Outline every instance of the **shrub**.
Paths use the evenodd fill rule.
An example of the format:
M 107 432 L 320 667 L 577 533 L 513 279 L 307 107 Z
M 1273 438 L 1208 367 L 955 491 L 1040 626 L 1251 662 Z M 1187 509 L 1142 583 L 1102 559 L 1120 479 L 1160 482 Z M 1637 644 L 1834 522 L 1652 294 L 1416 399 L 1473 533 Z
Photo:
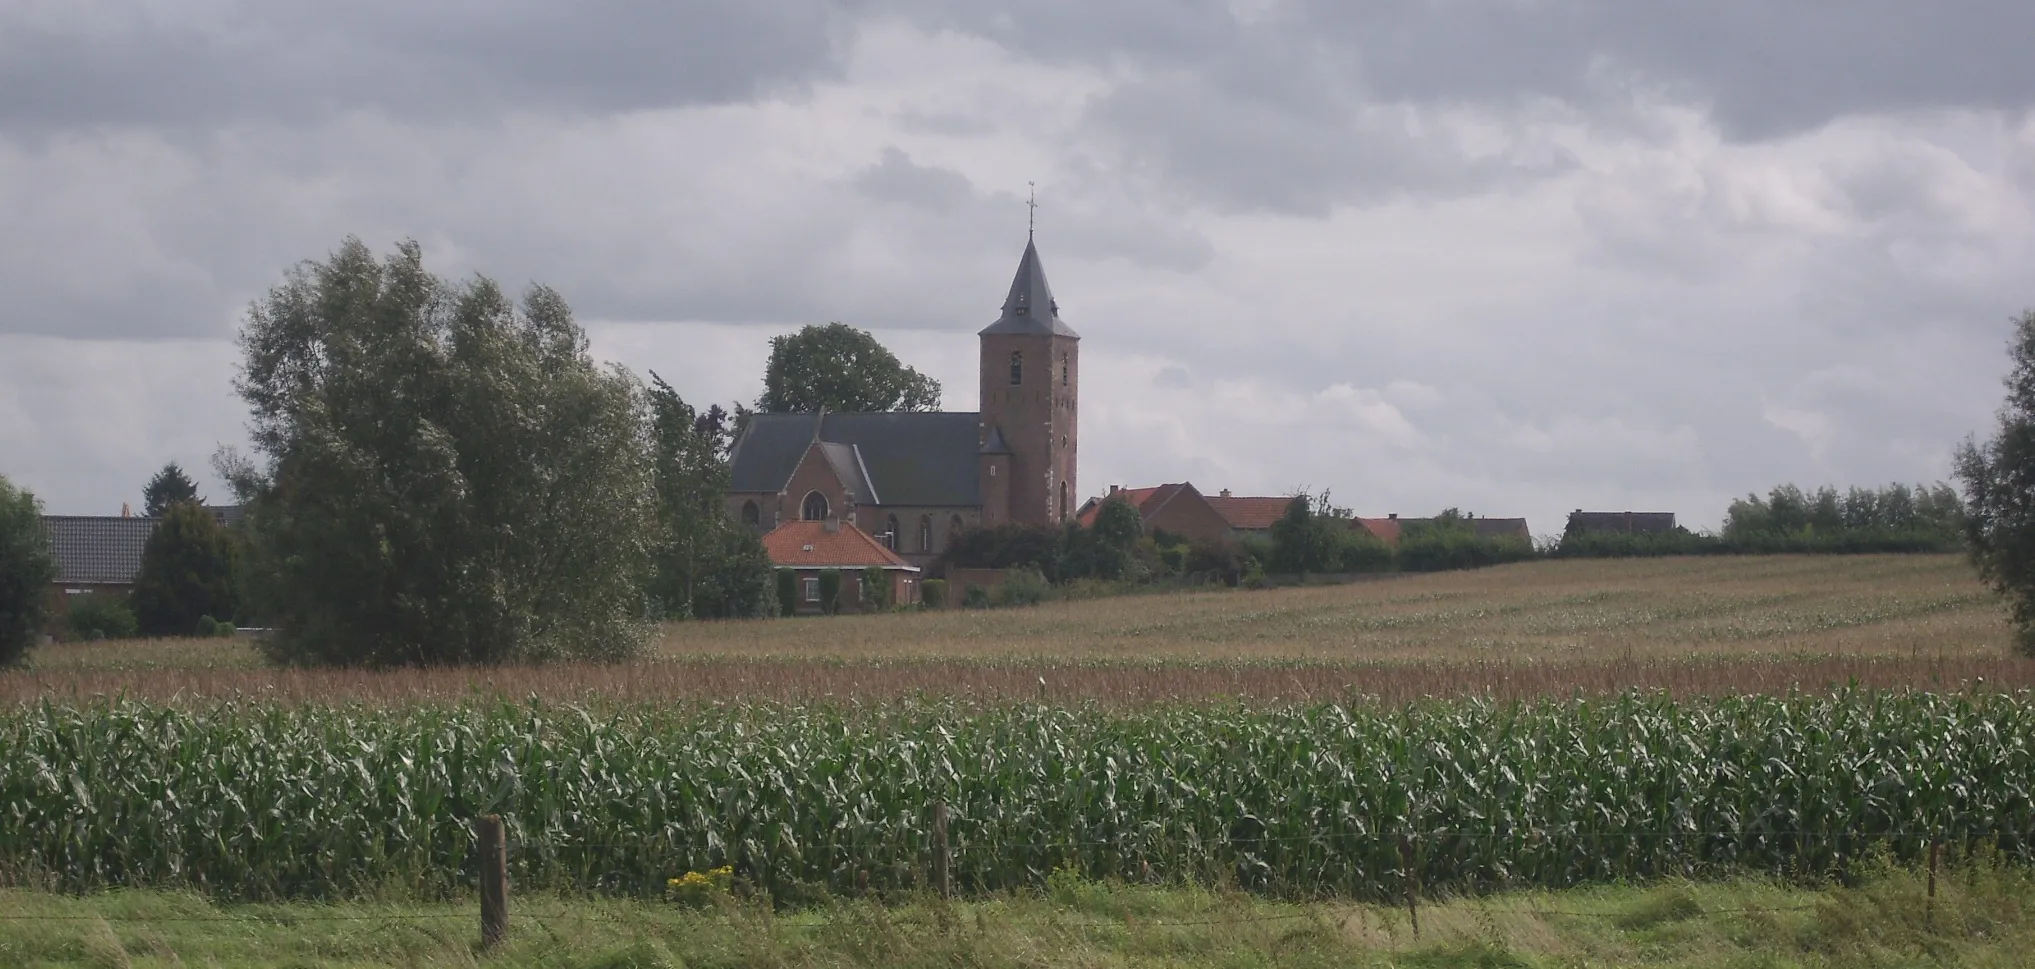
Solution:
M 945 607 L 947 584 L 944 579 L 926 579 L 921 584 L 921 596 L 923 605 L 928 608 L 935 609 Z
M 974 609 L 987 608 L 992 603 L 987 591 L 980 586 L 970 585 L 965 588 L 962 603 L 964 607 Z
M 1029 566 L 1038 569 L 1050 579 L 1058 579 L 1058 562 L 1061 554 L 1062 536 L 1060 530 L 1050 525 L 1005 524 L 996 526 L 966 529 L 950 537 L 942 559 L 945 564 L 963 568 L 1004 569 Z
M 67 621 L 71 638 L 81 640 L 120 639 L 136 637 L 140 631 L 133 612 L 123 597 L 100 593 L 70 597 Z
M 1012 569 L 1006 571 L 1004 581 L 998 591 L 995 601 L 998 606 L 1025 606 L 1036 605 L 1052 597 L 1053 593 L 1052 587 L 1039 572 L 1027 569 Z
M 842 586 L 842 574 L 839 569 L 828 568 L 821 571 L 819 577 L 820 608 L 824 614 L 831 615 L 838 613 Z
M 797 614 L 799 602 L 799 583 L 797 573 L 791 568 L 777 568 L 775 572 L 775 588 L 780 614 L 784 616 L 793 616 Z
M 873 610 L 881 610 L 890 606 L 891 592 L 891 585 L 889 573 L 881 567 L 872 566 L 864 569 L 861 574 L 860 583 L 861 600 L 865 608 Z

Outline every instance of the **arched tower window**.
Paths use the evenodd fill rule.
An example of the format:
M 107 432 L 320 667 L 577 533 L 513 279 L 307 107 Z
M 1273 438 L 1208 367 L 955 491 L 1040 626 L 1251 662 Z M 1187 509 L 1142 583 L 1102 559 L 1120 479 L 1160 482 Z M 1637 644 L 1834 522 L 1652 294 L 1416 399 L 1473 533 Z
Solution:
M 1064 520 L 1068 516 L 1070 495 L 1067 482 L 1063 480 L 1059 486 L 1059 517 Z
M 817 491 L 811 491 L 805 498 L 802 504 L 802 518 L 806 520 L 824 520 L 829 517 L 829 505 L 825 496 Z
M 760 527 L 760 508 L 754 500 L 749 500 L 744 503 L 741 510 L 741 519 L 744 525 L 753 528 Z
M 884 540 L 887 547 L 896 550 L 899 546 L 899 532 L 900 524 L 896 515 L 889 515 L 886 520 L 886 529 Z
M 1021 351 L 1013 351 L 1010 355 L 1010 385 L 1018 385 L 1022 383 L 1023 360 Z
M 919 522 L 919 550 L 925 552 L 932 552 L 932 539 L 933 523 L 930 515 L 923 515 Z
M 1063 387 L 1070 385 L 1070 370 L 1069 361 L 1067 355 L 1063 354 L 1061 362 L 1061 369 L 1060 374 Z

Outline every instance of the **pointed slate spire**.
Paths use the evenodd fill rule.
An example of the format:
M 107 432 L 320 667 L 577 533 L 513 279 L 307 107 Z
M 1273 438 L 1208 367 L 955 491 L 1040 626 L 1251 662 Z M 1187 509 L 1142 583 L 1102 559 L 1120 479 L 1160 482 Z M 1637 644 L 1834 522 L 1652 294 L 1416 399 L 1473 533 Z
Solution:
M 1061 320 L 1034 243 L 1029 240 L 998 320 L 980 332 L 981 335 L 998 334 L 1024 334 L 1057 335 L 1078 338 L 1078 334 Z

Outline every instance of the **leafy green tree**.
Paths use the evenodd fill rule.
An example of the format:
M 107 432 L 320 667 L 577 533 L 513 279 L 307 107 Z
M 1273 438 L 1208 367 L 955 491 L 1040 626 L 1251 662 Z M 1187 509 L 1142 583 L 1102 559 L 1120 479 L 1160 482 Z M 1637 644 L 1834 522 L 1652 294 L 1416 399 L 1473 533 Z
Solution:
M 0 668 L 18 664 L 39 636 L 48 618 L 50 588 L 58 573 L 42 518 L 41 506 L 33 494 L 0 476 Z
M 717 405 L 699 413 L 655 372 L 645 397 L 650 423 L 659 530 L 645 589 L 655 611 L 665 618 L 745 618 L 775 614 L 770 561 L 757 535 L 728 517 L 723 507 L 728 489 L 729 415 Z
M 2009 347 L 2011 369 L 2005 380 L 2008 395 L 1998 413 L 1994 437 L 1981 443 L 1969 437 L 1956 452 L 1955 467 L 1967 504 L 1966 532 L 1971 559 L 1983 579 L 2005 597 L 2018 630 L 2017 645 L 2022 654 L 2035 655 L 2035 309 L 2019 316 Z
M 756 403 L 759 411 L 768 413 L 833 411 L 846 412 L 935 411 L 941 403 L 940 383 L 903 364 L 869 333 L 837 322 L 824 325 L 810 325 L 793 334 L 773 338 L 765 375 L 765 390 Z
M 1082 578 L 1110 580 L 1140 579 L 1142 570 L 1134 554 L 1143 533 L 1142 517 L 1136 508 L 1120 495 L 1105 500 L 1097 510 L 1093 527 L 1085 528 L 1070 520 L 1063 534 L 1058 577 L 1060 581 Z
M 205 499 L 198 494 L 196 483 L 174 462 L 170 462 L 154 475 L 146 485 L 143 494 L 145 516 L 152 518 L 163 518 L 172 506 L 181 503 L 203 504 Z
M 150 636 L 190 636 L 200 633 L 199 619 L 235 615 L 238 611 L 238 591 L 235 587 L 236 548 L 226 529 L 197 503 L 183 502 L 170 505 L 144 546 L 141 566 L 130 600 L 141 633 Z
M 1270 530 L 1272 545 L 1265 568 L 1278 573 L 1314 573 L 1388 570 L 1392 561 L 1391 549 L 1354 520 L 1347 509 L 1334 506 L 1325 492 L 1318 496 L 1296 495 Z
M 647 636 L 640 582 L 657 532 L 656 497 L 641 387 L 626 371 L 597 367 L 564 299 L 548 288 L 531 288 L 519 307 L 485 277 L 454 285 L 429 274 L 414 241 L 380 261 L 357 239 L 348 239 L 326 262 L 303 264 L 251 309 L 239 338 L 245 358 L 237 389 L 252 409 L 251 434 L 261 464 L 224 453 L 218 467 L 249 507 L 248 527 L 262 607 L 276 632 L 264 642 L 273 657 L 284 661 L 376 666 L 619 658 L 637 651 Z

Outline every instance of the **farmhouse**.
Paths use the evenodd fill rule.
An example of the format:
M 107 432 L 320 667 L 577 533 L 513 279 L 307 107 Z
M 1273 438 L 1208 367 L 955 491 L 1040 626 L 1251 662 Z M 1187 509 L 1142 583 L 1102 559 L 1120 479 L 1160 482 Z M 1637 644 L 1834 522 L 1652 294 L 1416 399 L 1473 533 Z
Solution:
M 761 542 L 774 565 L 795 571 L 798 586 L 797 611 L 802 614 L 822 612 L 821 575 L 830 569 L 841 572 L 840 611 L 855 612 L 866 597 L 863 585 L 867 568 L 881 570 L 885 577 L 884 600 L 898 605 L 920 602 L 919 569 L 909 564 L 881 542 L 852 525 L 832 518 L 822 521 L 800 519 L 784 522 L 763 537 Z
M 57 619 L 67 613 L 69 597 L 91 594 L 127 595 L 140 574 L 144 547 L 161 520 L 132 514 L 124 504 L 120 516 L 43 516 L 43 525 L 59 572 L 50 590 L 53 613 Z M 234 528 L 244 520 L 244 508 L 238 505 L 207 506 L 207 510 L 219 524 Z
M 753 415 L 732 449 L 727 513 L 762 534 L 792 522 L 839 522 L 843 532 L 866 533 L 909 564 L 927 565 L 961 529 L 1007 523 L 1059 524 L 1073 513 L 1078 436 L 1079 336 L 1061 319 L 1035 244 L 1029 238 L 998 319 L 979 332 L 979 409 L 975 412 L 909 413 L 801 413 Z
M 1292 500 L 1290 496 L 1238 497 L 1226 489 L 1213 496 L 1204 495 L 1190 481 L 1143 488 L 1124 488 L 1112 485 L 1104 497 L 1088 499 L 1079 510 L 1076 518 L 1084 527 L 1093 525 L 1102 503 L 1113 498 L 1125 500 L 1138 510 L 1146 532 L 1162 531 L 1191 539 L 1206 540 L 1255 534 L 1267 534 Z

